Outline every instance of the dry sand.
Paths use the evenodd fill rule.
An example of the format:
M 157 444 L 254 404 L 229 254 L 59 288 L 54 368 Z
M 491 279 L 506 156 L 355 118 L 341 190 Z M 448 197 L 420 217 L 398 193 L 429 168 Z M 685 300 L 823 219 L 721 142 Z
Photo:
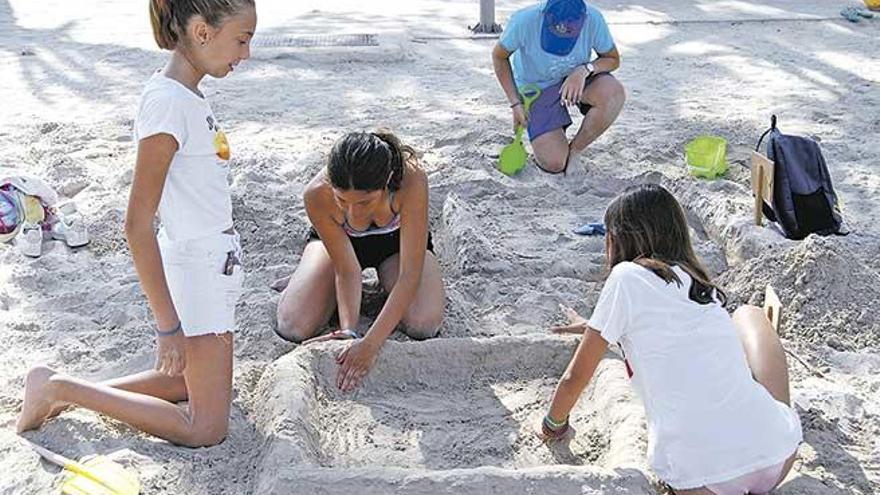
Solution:
M 243 240 L 249 274 L 239 307 L 232 423 L 228 440 L 207 450 L 178 448 L 86 411 L 68 411 L 27 437 L 70 457 L 107 452 L 139 471 L 146 493 L 655 493 L 655 481 L 646 465 L 644 412 L 626 383 L 621 362 L 609 354 L 573 416 L 578 434 L 569 445 L 548 450 L 530 434 L 577 339 L 547 335 L 545 328 L 559 321 L 558 302 L 589 313 L 603 282 L 603 240 L 574 236 L 570 229 L 600 217 L 609 199 L 634 182 L 658 181 L 673 190 L 687 209 L 698 251 L 732 296 L 733 305 L 762 302 L 763 285 L 773 283 L 788 308 L 780 330 L 790 352 L 794 402 L 804 422 L 805 442 L 783 494 L 864 494 L 880 492 L 880 319 L 875 311 L 880 278 L 878 136 L 880 129 L 880 20 L 853 25 L 835 17 L 848 2 L 779 0 L 767 6 L 753 0 L 598 2 L 624 55 L 619 75 L 630 96 L 619 122 L 589 150 L 567 178 L 541 175 L 533 167 L 511 180 L 492 169 L 498 149 L 510 139 L 509 116 L 488 61 L 492 40 L 460 39 L 477 19 L 476 1 L 359 2 L 344 0 L 290 2 L 260 0 L 261 35 L 377 33 L 378 48 L 260 49 L 229 79 L 204 84 L 231 139 L 234 215 Z M 24 260 L 11 246 L 0 246 L 0 462 L 0 494 L 47 493 L 61 481 L 57 469 L 40 461 L 13 433 L 25 371 L 39 361 L 94 380 L 148 368 L 154 356 L 151 321 L 121 233 L 134 153 L 130 130 L 141 84 L 166 58 L 152 46 L 144 5 L 137 2 L 0 1 L 0 136 L 1 164 L 46 178 L 87 213 L 93 237 L 92 246 L 72 252 L 60 243 L 46 243 L 44 257 Z M 431 181 L 431 219 L 450 297 L 441 339 L 417 344 L 395 335 L 361 391 L 345 397 L 332 388 L 334 343 L 300 350 L 271 334 L 276 295 L 267 285 L 297 266 L 307 225 L 300 194 L 334 140 L 346 131 L 388 125 L 419 150 Z M 773 111 L 784 130 L 820 138 L 853 235 L 792 242 L 751 225 L 748 175 L 741 166 Z M 681 151 L 685 142 L 701 132 L 727 137 L 731 169 L 724 181 L 698 181 L 683 175 Z M 374 315 L 383 299 L 371 288 L 364 312 Z M 499 2 L 498 21 L 528 1 Z

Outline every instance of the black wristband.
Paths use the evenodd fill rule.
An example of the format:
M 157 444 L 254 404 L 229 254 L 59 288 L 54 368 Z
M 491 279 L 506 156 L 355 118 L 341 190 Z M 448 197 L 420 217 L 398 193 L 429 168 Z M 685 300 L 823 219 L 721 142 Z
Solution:
M 519 105 L 522 105 L 522 102 L 518 101 L 516 102 L 511 104 L 510 107 L 511 108 L 513 108 Z
M 154 330 L 157 336 L 170 336 L 176 334 L 182 330 L 182 326 L 179 320 L 177 324 L 173 329 L 165 331 L 159 330 L 158 327 Z

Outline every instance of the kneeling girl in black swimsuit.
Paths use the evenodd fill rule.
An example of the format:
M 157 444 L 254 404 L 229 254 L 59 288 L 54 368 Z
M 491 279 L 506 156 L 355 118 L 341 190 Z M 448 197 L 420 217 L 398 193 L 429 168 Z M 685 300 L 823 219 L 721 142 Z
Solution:
M 410 338 L 423 339 L 435 336 L 441 321 L 445 304 L 445 293 L 439 265 L 434 255 L 428 224 L 428 191 L 427 174 L 419 166 L 413 148 L 404 145 L 390 132 L 349 133 L 334 144 L 328 164 L 311 182 L 304 193 L 305 208 L 313 227 L 301 259 L 279 301 L 277 333 L 288 341 L 301 342 L 313 338 L 338 306 L 340 329 L 318 339 L 352 338 L 356 340 L 338 357 L 340 366 L 337 383 L 342 390 L 350 390 L 358 386 L 374 362 L 383 343 L 400 322 Z M 377 270 L 380 282 L 389 295 L 378 317 L 363 337 L 357 331 L 361 298 L 362 270 L 371 267 Z

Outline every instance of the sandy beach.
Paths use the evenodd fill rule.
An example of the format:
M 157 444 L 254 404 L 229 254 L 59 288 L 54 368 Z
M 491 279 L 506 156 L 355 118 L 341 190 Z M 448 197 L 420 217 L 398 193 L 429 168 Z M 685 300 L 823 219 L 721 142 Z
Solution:
M 302 493 L 659 494 L 646 458 L 647 433 L 643 408 L 629 385 L 622 361 L 609 352 L 571 417 L 578 436 L 567 446 L 546 447 L 532 434 L 578 341 L 546 330 L 562 321 L 560 302 L 589 315 L 606 275 L 603 239 L 572 234 L 580 224 L 600 220 L 608 202 L 629 184 L 655 182 L 670 188 L 686 209 L 696 250 L 731 297 L 729 308 L 763 302 L 764 286 L 772 283 L 786 308 L 779 331 L 789 355 L 793 403 L 803 422 L 804 436 L 793 471 L 777 493 L 788 495 L 880 493 L 880 174 L 880 17 L 852 25 L 837 13 L 855 2 L 823 0 L 598 1 L 623 57 L 618 76 L 629 96 L 619 120 L 562 176 L 543 175 L 532 165 L 513 178 L 495 170 L 499 149 L 513 137 L 508 107 L 491 68 L 492 38 L 473 39 L 466 28 L 479 20 L 476 0 L 415 0 L 392 2 L 258 0 L 259 29 L 252 57 L 225 80 L 205 79 L 203 87 L 232 144 L 231 178 L 236 229 L 241 233 L 247 277 L 236 317 L 233 415 L 228 438 L 215 448 L 180 448 L 88 411 L 70 410 L 25 437 L 69 457 L 103 453 L 139 472 L 144 494 Z M 25 258 L 11 245 L 0 246 L 0 494 L 54 493 L 62 479 L 59 469 L 41 460 L 14 434 L 26 370 L 41 362 L 77 376 L 99 380 L 150 368 L 154 358 L 153 322 L 122 233 L 135 153 L 131 128 L 143 82 L 167 60 L 152 40 L 145 2 L 0 0 L 0 165 L 45 179 L 86 215 L 92 244 L 73 251 L 60 242 L 46 242 L 41 258 Z M 431 227 L 449 298 L 439 339 L 415 343 L 399 332 L 390 339 L 362 389 L 343 395 L 334 386 L 336 342 L 301 348 L 275 337 L 273 326 L 278 295 L 269 284 L 296 268 L 309 226 L 302 199 L 304 186 L 322 167 L 333 141 L 348 131 L 389 127 L 416 149 L 429 176 Z M 774 113 L 783 132 L 810 136 L 820 142 L 852 234 L 790 241 L 771 229 L 754 226 L 747 160 Z M 729 171 L 717 181 L 689 177 L 683 161 L 684 144 L 701 133 L 727 138 Z M 372 34 L 377 46 L 278 47 L 279 38 Z M 373 271 L 367 271 L 363 314 L 374 318 L 384 301 Z M 529 0 L 497 1 L 499 24 Z

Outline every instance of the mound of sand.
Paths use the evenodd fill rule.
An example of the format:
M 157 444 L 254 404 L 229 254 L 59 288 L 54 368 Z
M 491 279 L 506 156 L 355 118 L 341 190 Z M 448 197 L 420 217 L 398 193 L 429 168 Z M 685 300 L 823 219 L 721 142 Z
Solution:
M 759 296 L 768 282 L 774 287 L 785 305 L 781 329 L 782 335 L 792 340 L 813 346 L 824 344 L 839 350 L 863 350 L 880 346 L 880 316 L 875 309 L 876 301 L 880 300 L 880 273 L 863 262 L 860 255 L 848 247 L 845 238 L 812 235 L 790 248 L 777 251 L 771 250 L 748 261 L 725 274 L 719 281 L 734 294 L 738 302 L 761 303 Z

